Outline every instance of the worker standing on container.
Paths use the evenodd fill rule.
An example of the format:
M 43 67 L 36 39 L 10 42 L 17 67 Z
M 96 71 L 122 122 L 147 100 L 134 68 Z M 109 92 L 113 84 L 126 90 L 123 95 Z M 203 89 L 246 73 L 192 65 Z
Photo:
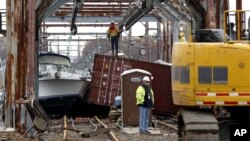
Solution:
M 144 134 L 150 134 L 150 132 L 148 130 L 149 116 L 151 109 L 153 106 L 154 100 L 154 96 L 153 91 L 150 86 L 150 78 L 148 76 L 144 76 L 142 81 L 142 85 L 139 86 L 136 91 L 136 98 L 137 102 L 136 103 L 139 107 L 139 133 Z
M 110 24 L 110 25 L 107 32 L 108 38 L 110 41 L 111 39 L 111 45 L 112 53 L 113 57 L 114 55 L 118 56 L 118 46 L 119 32 L 119 28 L 116 26 L 114 21 L 113 20 Z M 116 52 L 113 51 L 115 50 Z

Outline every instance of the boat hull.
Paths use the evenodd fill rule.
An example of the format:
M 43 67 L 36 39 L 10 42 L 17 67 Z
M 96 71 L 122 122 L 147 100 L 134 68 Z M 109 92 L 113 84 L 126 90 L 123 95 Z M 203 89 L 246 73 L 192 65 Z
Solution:
M 63 117 L 63 115 L 67 115 L 69 111 L 75 103 L 77 101 L 81 101 L 89 86 L 89 82 L 85 80 L 81 79 L 72 79 L 64 78 L 66 79 L 60 78 L 61 79 L 45 78 L 40 78 L 39 81 L 39 94 L 38 96 L 39 102 L 42 106 L 50 118 L 57 119 Z

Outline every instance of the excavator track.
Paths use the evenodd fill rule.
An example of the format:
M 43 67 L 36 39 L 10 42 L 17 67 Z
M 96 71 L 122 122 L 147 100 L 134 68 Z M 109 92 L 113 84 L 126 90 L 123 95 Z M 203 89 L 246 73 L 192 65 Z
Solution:
M 210 110 L 205 110 L 201 109 L 191 110 L 187 109 L 189 110 L 184 110 L 180 111 L 178 119 L 178 129 L 179 141 L 200 141 L 204 140 L 209 141 L 219 141 L 219 130 L 218 121 Z

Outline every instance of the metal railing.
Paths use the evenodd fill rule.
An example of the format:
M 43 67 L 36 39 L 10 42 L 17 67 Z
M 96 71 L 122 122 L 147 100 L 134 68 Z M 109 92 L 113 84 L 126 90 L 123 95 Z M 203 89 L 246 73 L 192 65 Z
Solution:
M 250 29 L 249 24 L 250 20 L 250 10 L 228 10 L 224 12 L 224 40 L 226 40 L 225 42 L 227 42 L 226 34 L 227 35 L 229 35 L 232 40 L 232 41 L 229 42 L 246 42 L 248 43 L 250 39 L 249 33 Z M 247 27 L 248 28 L 248 32 L 247 29 Z M 248 24 L 248 27 L 247 26 Z M 246 34 L 247 33 L 249 34 Z

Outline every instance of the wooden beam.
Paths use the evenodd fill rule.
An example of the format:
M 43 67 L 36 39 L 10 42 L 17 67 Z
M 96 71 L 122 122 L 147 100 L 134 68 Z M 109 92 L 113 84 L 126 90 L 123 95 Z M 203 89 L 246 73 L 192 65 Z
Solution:
M 98 129 L 95 131 L 88 132 L 82 133 L 80 133 L 82 137 L 86 138 L 99 135 L 104 134 L 108 132 L 110 132 L 111 128 L 100 128 L 102 129 Z

